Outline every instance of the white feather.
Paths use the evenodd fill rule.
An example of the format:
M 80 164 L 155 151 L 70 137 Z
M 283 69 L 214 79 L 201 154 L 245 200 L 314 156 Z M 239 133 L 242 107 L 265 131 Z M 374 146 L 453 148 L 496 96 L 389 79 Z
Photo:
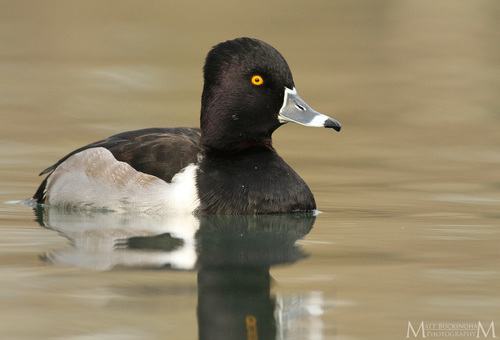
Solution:
M 110 151 L 104 148 L 91 148 L 75 154 L 58 166 L 48 179 L 45 194 L 46 202 L 51 205 L 67 208 L 92 209 L 101 209 L 122 212 L 131 211 L 166 214 L 179 213 L 193 213 L 199 204 L 195 177 L 198 166 L 191 164 L 173 177 L 172 182 L 168 183 L 154 176 L 139 172 L 126 163 L 116 160 Z

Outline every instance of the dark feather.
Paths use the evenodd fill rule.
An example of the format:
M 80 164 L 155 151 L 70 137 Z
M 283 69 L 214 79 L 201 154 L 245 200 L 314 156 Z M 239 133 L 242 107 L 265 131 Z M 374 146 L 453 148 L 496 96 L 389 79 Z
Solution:
M 258 146 L 249 148 L 236 154 L 229 156 L 223 153 L 219 154 L 207 152 L 204 161 L 200 163 L 200 171 L 204 175 L 198 177 L 198 185 L 201 205 L 199 209 L 203 214 L 245 214 L 250 215 L 268 213 L 282 213 L 296 211 L 310 211 L 316 208 L 314 197 L 307 185 L 291 167 L 283 161 L 273 148 Z

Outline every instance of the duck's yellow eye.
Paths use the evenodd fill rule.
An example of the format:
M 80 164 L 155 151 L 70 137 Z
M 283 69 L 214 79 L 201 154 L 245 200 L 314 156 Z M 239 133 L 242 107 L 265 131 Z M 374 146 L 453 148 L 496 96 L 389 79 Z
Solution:
M 262 85 L 264 81 L 263 82 L 263 78 L 259 75 L 255 75 L 251 78 L 251 82 L 255 85 Z

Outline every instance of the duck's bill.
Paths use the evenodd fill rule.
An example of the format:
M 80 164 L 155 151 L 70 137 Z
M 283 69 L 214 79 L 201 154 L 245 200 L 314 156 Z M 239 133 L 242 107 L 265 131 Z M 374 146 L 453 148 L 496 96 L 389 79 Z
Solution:
M 285 87 L 284 103 L 279 112 L 278 118 L 281 123 L 294 122 L 305 126 L 314 127 L 322 127 L 331 128 L 337 131 L 340 131 L 341 125 L 338 121 L 333 119 L 314 110 L 307 105 L 298 95 L 295 88 L 291 89 Z

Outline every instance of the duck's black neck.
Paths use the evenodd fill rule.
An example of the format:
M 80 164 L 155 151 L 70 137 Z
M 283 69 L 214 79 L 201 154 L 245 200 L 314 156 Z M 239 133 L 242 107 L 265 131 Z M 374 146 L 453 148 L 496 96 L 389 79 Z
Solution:
M 231 144 L 226 144 L 222 146 L 218 145 L 217 147 L 210 147 L 202 143 L 206 154 L 215 157 L 232 157 L 238 155 L 252 154 L 257 153 L 264 152 L 268 152 L 277 153 L 272 145 L 272 141 L 270 137 L 269 139 L 257 141 L 253 140 L 249 140 Z

